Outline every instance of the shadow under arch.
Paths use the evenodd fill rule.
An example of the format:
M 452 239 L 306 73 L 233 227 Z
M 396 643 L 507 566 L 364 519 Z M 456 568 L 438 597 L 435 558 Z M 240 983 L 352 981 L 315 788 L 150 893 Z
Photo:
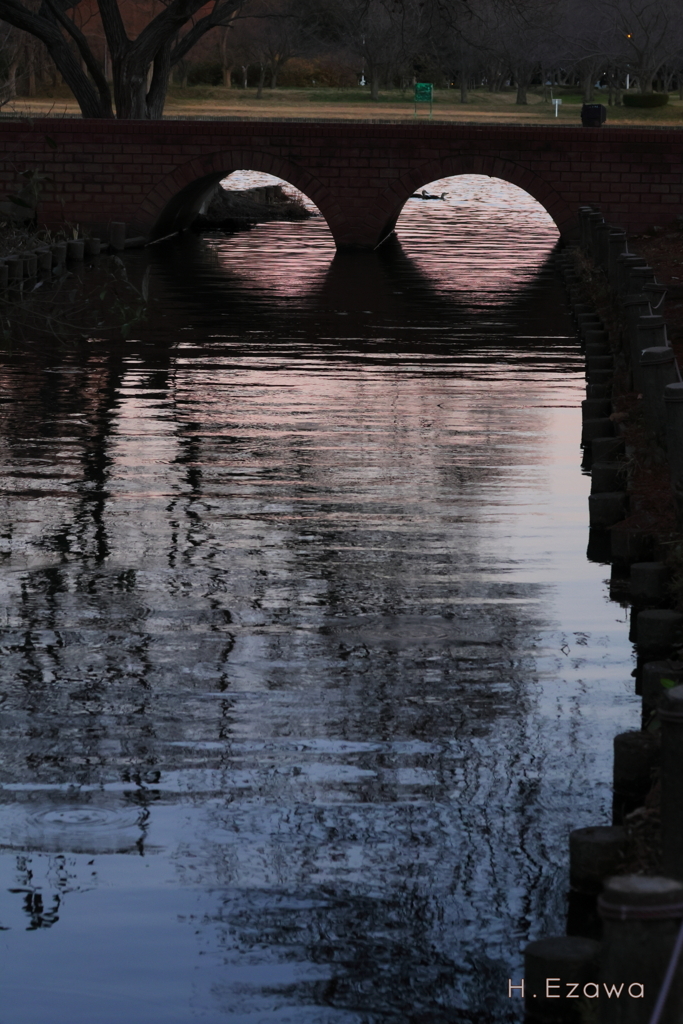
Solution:
M 216 152 L 207 156 L 189 160 L 165 176 L 147 195 L 140 209 L 144 221 L 153 223 L 149 239 L 153 241 L 189 227 L 203 204 L 220 181 L 234 171 L 247 169 L 267 173 L 282 179 L 306 195 L 317 206 L 334 236 L 335 228 L 345 217 L 333 195 L 316 177 L 298 165 L 257 149 Z
M 562 238 L 573 236 L 577 230 L 575 214 L 550 184 L 534 172 L 514 162 L 497 157 L 476 157 L 458 156 L 441 159 L 428 160 L 405 173 L 387 187 L 378 201 L 378 207 L 386 212 L 386 220 L 379 244 L 395 230 L 396 224 L 406 202 L 416 191 L 429 183 L 443 178 L 471 174 L 501 179 L 522 189 L 542 206 L 553 220 Z

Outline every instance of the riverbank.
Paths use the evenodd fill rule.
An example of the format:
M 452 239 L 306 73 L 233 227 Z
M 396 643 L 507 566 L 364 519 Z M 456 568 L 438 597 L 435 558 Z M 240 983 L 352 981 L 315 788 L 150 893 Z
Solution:
M 274 184 L 238 190 L 218 186 L 205 210 L 198 215 L 192 225 L 192 229 L 196 232 L 219 230 L 229 233 L 248 229 L 256 224 L 277 221 L 295 221 L 306 220 L 316 215 L 296 196 L 289 194 L 281 184 Z
M 683 534 L 677 519 L 669 463 L 644 420 L 642 395 L 633 388 L 632 370 L 627 353 L 628 324 L 623 305 L 609 286 L 607 275 L 585 251 L 577 248 L 574 253 L 574 267 L 581 280 L 586 299 L 591 303 L 609 335 L 612 349 L 616 354 L 611 398 L 613 405 L 611 417 L 629 452 L 629 476 L 630 514 L 612 527 L 615 532 L 639 531 L 654 538 L 658 554 L 666 563 L 669 571 L 668 599 L 677 610 L 683 610 Z M 628 236 L 628 246 L 651 268 L 652 276 L 667 289 L 655 312 L 666 322 L 666 334 L 678 366 L 683 366 L 683 224 L 679 230 L 640 236 Z
M 6 343 L 22 340 L 44 338 L 68 342 L 93 336 L 126 339 L 133 327 L 146 320 L 149 300 L 146 282 L 131 283 L 118 251 L 146 246 L 146 237 L 125 238 L 125 225 L 118 225 L 117 243 L 94 237 L 71 224 L 52 232 L 26 224 L 0 223 L 0 339 Z M 226 234 L 247 230 L 259 223 L 303 220 L 315 216 L 297 198 L 287 194 L 280 184 L 241 190 L 229 190 L 219 186 L 204 214 L 198 216 L 192 226 L 194 232 L 220 231 Z
M 197 85 L 185 88 L 173 85 L 168 92 L 164 116 L 171 118 L 296 119 L 370 121 L 414 121 L 416 116 L 412 90 L 383 90 L 378 101 L 373 101 L 365 88 L 279 88 L 275 90 L 266 89 L 260 99 L 255 89 L 228 89 L 222 86 Z M 549 96 L 545 100 L 541 90 L 529 90 L 527 106 L 516 104 L 516 89 L 509 88 L 495 94 L 482 89 L 470 91 L 467 104 L 460 103 L 458 89 L 435 90 L 432 117 L 438 121 L 466 123 L 490 123 L 580 125 L 581 95 L 557 89 L 552 95 L 563 100 L 556 115 Z M 642 126 L 683 126 L 683 101 L 673 94 L 665 107 L 641 110 L 619 106 L 607 106 L 607 98 L 599 94 L 593 100 L 607 107 L 607 125 Z M 38 97 L 17 99 L 3 108 L 2 116 L 80 116 L 80 109 L 66 87 Z M 418 104 L 417 120 L 429 120 L 429 104 Z
M 626 829 L 626 846 L 618 874 L 671 874 L 671 821 L 666 816 L 669 852 L 662 822 L 662 784 L 671 785 L 659 771 L 660 697 L 683 680 L 683 634 L 680 627 L 683 610 L 683 535 L 672 467 L 672 422 L 662 383 L 653 389 L 645 375 L 650 364 L 641 357 L 638 371 L 631 355 L 643 347 L 640 330 L 657 331 L 664 340 L 649 340 L 646 344 L 661 347 L 666 339 L 678 366 L 683 365 L 683 287 L 680 282 L 683 253 L 683 229 L 623 239 L 632 253 L 630 266 L 620 264 L 615 252 L 605 262 L 603 244 L 586 220 L 582 245 L 571 250 L 567 263 L 570 295 L 587 356 L 587 400 L 584 404 L 584 439 L 587 461 L 593 475 L 591 521 L 593 533 L 604 534 L 593 547 L 593 555 L 611 562 L 610 596 L 630 608 L 631 638 L 636 644 L 636 692 L 643 696 L 642 729 L 654 753 L 650 764 L 639 765 L 641 796 L 632 812 L 614 820 Z M 644 611 L 661 617 L 659 633 L 648 633 L 640 616 Z M 611 410 L 608 419 L 591 419 L 602 397 Z M 623 503 L 604 481 L 608 475 L 624 488 Z M 650 347 L 647 356 L 662 363 L 668 348 Z M 601 521 L 607 509 L 621 504 L 624 511 Z M 657 418 L 663 422 L 666 405 L 666 437 L 656 427 Z M 643 591 L 638 579 L 649 579 L 650 593 Z M 615 787 L 622 768 L 617 765 L 615 746 Z M 614 245 L 622 239 L 613 232 Z M 611 555 L 595 554 L 607 548 Z M 674 370 L 671 379 L 681 379 Z

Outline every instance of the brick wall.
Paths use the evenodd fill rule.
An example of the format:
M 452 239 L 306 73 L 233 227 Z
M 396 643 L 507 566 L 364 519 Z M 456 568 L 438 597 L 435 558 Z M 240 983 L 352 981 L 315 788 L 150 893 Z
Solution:
M 247 168 L 272 173 L 294 184 L 318 205 L 339 245 L 373 247 L 393 227 L 407 197 L 430 181 L 450 174 L 477 173 L 500 177 L 526 190 L 546 208 L 564 235 L 575 233 L 577 208 L 583 204 L 598 204 L 608 220 L 638 234 L 654 224 L 668 225 L 683 209 L 683 130 L 439 124 L 388 124 L 329 122 L 283 122 L 179 121 L 143 122 L 44 119 L 29 122 L 0 121 L 0 191 L 16 188 L 18 170 L 33 168 L 51 175 L 39 209 L 40 221 L 54 227 L 66 220 L 83 225 L 104 225 L 111 220 L 126 220 L 133 232 L 165 233 L 171 226 L 182 226 L 207 189 L 231 170 Z

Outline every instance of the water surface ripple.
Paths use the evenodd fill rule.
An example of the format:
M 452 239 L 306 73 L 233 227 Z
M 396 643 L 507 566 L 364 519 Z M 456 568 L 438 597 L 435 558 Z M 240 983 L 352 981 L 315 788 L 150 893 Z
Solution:
M 446 202 L 408 201 L 395 239 L 374 254 L 335 255 L 324 221 L 267 224 L 231 238 L 215 235 L 129 258 L 129 274 L 137 280 L 150 260 L 154 313 L 137 338 L 113 345 L 96 339 L 59 349 L 36 344 L 4 351 L 0 363 L 0 884 L 0 1020 L 20 1024 L 291 1024 L 434 1024 L 519 1021 L 519 1002 L 508 998 L 508 977 L 518 982 L 525 942 L 564 929 L 568 831 L 608 820 L 612 735 L 638 723 L 624 612 L 605 597 L 604 567 L 586 562 L 588 483 L 578 467 L 582 364 L 551 262 L 558 234 L 547 215 L 522 192 L 495 180 L 466 176 L 429 187 L 450 192 Z

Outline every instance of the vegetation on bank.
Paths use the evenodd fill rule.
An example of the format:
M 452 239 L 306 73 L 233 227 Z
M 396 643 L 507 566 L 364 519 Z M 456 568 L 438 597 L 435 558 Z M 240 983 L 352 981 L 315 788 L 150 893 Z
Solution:
M 83 235 L 78 226 L 67 224 L 53 232 L 18 223 L 0 222 L 0 263 L 11 257 L 27 258 L 38 253 L 52 253 L 52 266 L 19 281 L 9 282 L 6 290 L 0 290 L 0 340 L 6 343 L 40 338 L 55 340 L 67 344 L 79 339 L 95 336 L 116 340 L 128 337 L 133 329 L 147 319 L 149 308 L 149 272 L 145 273 L 139 286 L 130 281 L 124 262 L 115 254 L 104 254 L 77 261 L 67 261 L 59 244 Z M 217 189 L 206 213 L 196 219 L 192 229 L 199 233 L 208 230 L 221 230 L 227 233 L 246 230 L 256 224 L 274 220 L 303 220 L 315 215 L 299 199 L 288 194 L 280 184 L 243 190 Z
M 69 263 L 59 255 L 54 254 L 51 268 L 19 281 L 10 281 L 6 290 L 0 292 L 0 339 L 4 345 L 27 340 L 51 340 L 66 344 L 95 335 L 113 339 L 126 338 L 134 327 L 146 319 L 149 301 L 147 277 L 138 288 L 130 281 L 122 260 L 117 255 L 102 255 L 83 261 Z M 32 254 L 50 252 L 61 243 L 74 237 L 79 231 L 70 225 L 54 232 L 0 222 L 0 261 L 12 256 L 26 257 Z

